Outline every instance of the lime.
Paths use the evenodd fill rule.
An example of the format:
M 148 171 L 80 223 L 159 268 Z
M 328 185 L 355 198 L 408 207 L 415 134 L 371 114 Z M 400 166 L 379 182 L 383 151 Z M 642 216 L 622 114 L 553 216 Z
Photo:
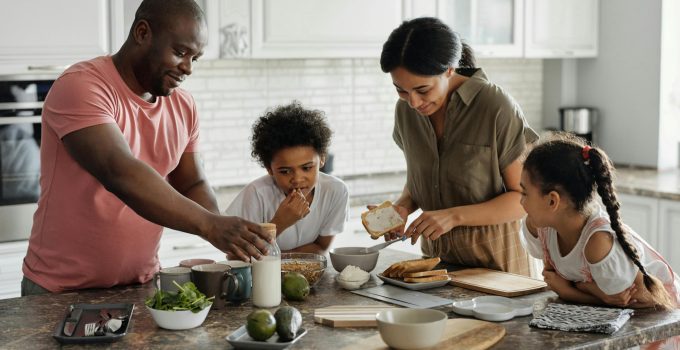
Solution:
M 284 275 L 282 282 L 282 292 L 285 297 L 290 300 L 303 301 L 310 291 L 309 284 L 307 280 L 302 274 L 295 272 L 289 272 Z
M 257 341 L 265 341 L 271 337 L 276 331 L 276 320 L 270 311 L 261 309 L 251 312 L 247 317 L 246 330 L 250 337 Z

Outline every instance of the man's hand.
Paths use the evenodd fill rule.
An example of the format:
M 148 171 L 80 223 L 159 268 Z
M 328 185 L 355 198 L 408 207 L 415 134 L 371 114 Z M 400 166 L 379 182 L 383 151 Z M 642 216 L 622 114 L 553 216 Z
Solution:
M 279 233 L 291 226 L 304 217 L 310 212 L 310 206 L 302 192 L 298 190 L 294 190 L 285 198 L 279 206 L 272 220 L 277 226 L 277 230 Z
M 424 239 L 435 240 L 453 229 L 457 224 L 455 217 L 451 212 L 451 208 L 447 209 L 432 211 L 425 211 L 415 220 L 408 227 L 405 232 L 406 236 L 411 237 L 412 244 L 415 244 L 419 236 L 423 236 Z
M 383 235 L 385 241 L 390 241 L 402 236 L 404 235 L 404 229 L 405 225 L 403 225 L 398 228 L 388 232 Z M 408 209 L 402 206 L 395 204 L 393 204 L 394 209 L 397 211 L 406 224 L 409 214 Z M 369 210 L 373 209 L 377 207 L 376 205 L 367 205 L 367 209 Z M 372 239 L 377 239 L 379 238 L 371 236 Z
M 215 215 L 211 230 L 202 237 L 214 246 L 227 254 L 227 256 L 237 258 L 245 262 L 249 261 L 251 256 L 259 260 L 264 255 L 268 254 L 265 248 L 265 241 L 271 241 L 273 238 L 268 234 L 262 231 L 258 224 L 248 221 L 238 217 L 223 216 Z

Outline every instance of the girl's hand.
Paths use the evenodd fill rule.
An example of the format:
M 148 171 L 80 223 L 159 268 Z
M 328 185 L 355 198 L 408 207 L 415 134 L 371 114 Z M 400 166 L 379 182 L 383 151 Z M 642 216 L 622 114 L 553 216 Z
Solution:
M 424 239 L 435 240 L 437 239 L 457 226 L 457 223 L 451 213 L 450 209 L 442 209 L 444 210 L 429 211 L 425 211 L 415 220 L 408 227 L 405 232 L 406 236 L 411 237 L 412 244 L 415 244 L 419 236 L 423 236 Z
M 550 289 L 559 295 L 560 295 L 566 290 L 572 287 L 571 282 L 565 279 L 554 270 L 550 270 L 544 269 L 542 275 L 543 273 L 544 280 L 547 284 Z
M 385 241 L 390 241 L 398 238 L 404 235 L 404 224 L 402 226 L 396 229 L 392 230 L 387 233 L 383 235 Z M 406 224 L 409 214 L 408 209 L 402 206 L 395 204 L 393 204 L 394 209 L 398 212 Z M 377 205 L 367 205 L 368 210 L 374 209 Z M 372 239 L 377 239 L 379 238 L 374 238 L 371 236 Z
M 281 232 L 285 229 L 293 225 L 298 221 L 306 216 L 310 211 L 310 207 L 303 193 L 299 190 L 295 190 L 290 192 L 284 200 L 279 206 L 272 220 L 276 222 L 278 231 Z
M 634 297 L 637 292 L 637 286 L 634 282 L 630 287 L 619 293 L 611 295 L 607 295 L 599 288 L 595 282 L 576 282 L 576 288 L 583 292 L 587 293 L 596 297 L 606 304 L 619 307 L 627 307 L 638 304 L 638 301 Z

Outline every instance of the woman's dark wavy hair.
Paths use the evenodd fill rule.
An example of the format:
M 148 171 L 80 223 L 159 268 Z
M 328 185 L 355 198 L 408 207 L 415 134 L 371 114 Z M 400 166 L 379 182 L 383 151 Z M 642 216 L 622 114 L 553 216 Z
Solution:
M 587 161 L 584 155 L 584 148 L 587 144 L 584 139 L 565 133 L 558 133 L 531 150 L 524 163 L 524 171 L 528 172 L 531 182 L 538 185 L 544 195 L 554 190 L 566 197 L 570 198 L 576 210 L 583 213 L 587 203 L 591 201 L 595 191 L 600 196 L 609 216 L 612 228 L 615 232 L 617 240 L 626 254 L 642 273 L 644 277 L 644 284 L 658 307 L 665 309 L 674 309 L 674 303 L 660 281 L 656 277 L 649 275 L 642 263 L 636 247 L 631 243 L 632 239 L 627 227 L 621 221 L 619 209 L 620 207 L 613 182 L 614 176 L 614 166 L 606 154 L 600 149 L 594 146 L 587 151 Z
M 279 106 L 269 110 L 255 122 L 252 128 L 251 144 L 252 148 L 251 155 L 263 166 L 269 170 L 273 156 L 279 151 L 288 147 L 303 146 L 312 146 L 323 159 L 327 154 L 332 132 L 327 123 L 323 112 L 319 110 L 312 110 L 304 108 L 298 101 L 294 101 L 290 104 Z
M 431 17 L 422 17 L 402 22 L 400 26 L 393 30 L 383 46 L 380 61 L 382 71 L 388 73 L 398 67 L 402 67 L 414 74 L 430 76 L 443 74 L 448 68 L 475 68 L 475 58 L 470 46 L 462 42 L 458 33 L 453 31 L 439 19 Z

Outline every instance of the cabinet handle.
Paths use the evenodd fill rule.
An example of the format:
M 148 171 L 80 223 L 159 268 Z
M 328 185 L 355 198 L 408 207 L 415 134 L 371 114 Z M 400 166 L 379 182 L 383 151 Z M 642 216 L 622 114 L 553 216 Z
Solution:
M 185 250 L 201 248 L 208 246 L 208 244 L 198 243 L 193 244 L 181 245 L 173 246 L 173 250 Z
M 71 65 L 44 65 L 36 66 L 30 65 L 32 66 L 28 66 L 28 70 L 31 71 L 62 71 L 68 68 Z

